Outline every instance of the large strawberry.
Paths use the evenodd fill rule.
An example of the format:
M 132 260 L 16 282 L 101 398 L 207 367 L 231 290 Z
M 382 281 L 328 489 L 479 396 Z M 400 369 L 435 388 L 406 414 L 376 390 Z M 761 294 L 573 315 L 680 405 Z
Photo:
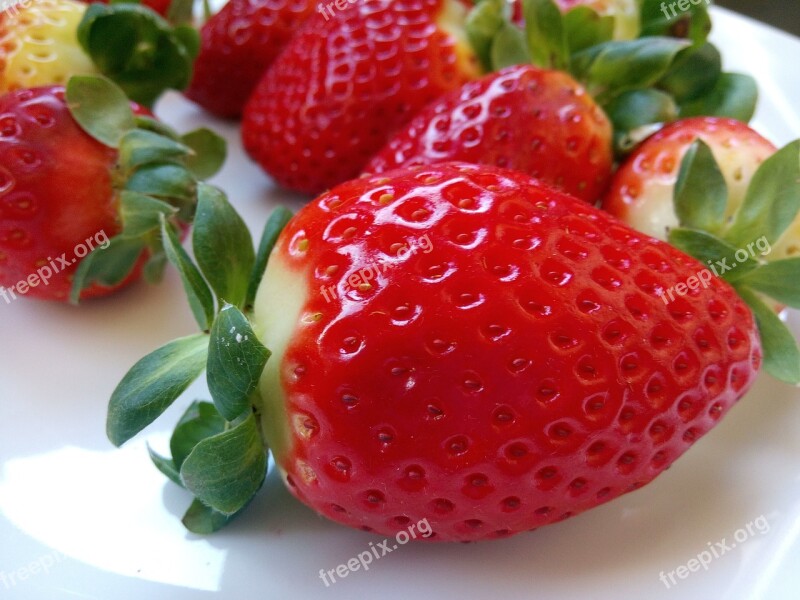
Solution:
M 73 78 L 68 86 L 42 87 L 8 93 L 0 99 L 0 292 L 7 303 L 21 295 L 59 301 L 104 295 L 139 277 L 143 267 L 149 279 L 156 279 L 166 261 L 159 232 L 161 216 L 184 228 L 193 218 L 196 201 L 196 176 L 210 176 L 220 164 L 224 147 L 219 139 L 205 129 L 180 138 L 136 104 L 132 112 L 123 93 L 106 80 L 95 78 Z
M 459 0 L 362 0 L 325 15 L 315 14 L 288 45 L 256 88 L 244 111 L 243 138 L 247 151 L 280 185 L 306 192 L 317 192 L 357 175 L 366 163 L 387 141 L 393 131 L 406 123 L 426 104 L 478 74 L 472 51 L 464 38 L 463 23 L 466 12 Z
M 469 83 L 437 100 L 417 115 L 407 127 L 396 134 L 387 145 L 364 169 L 371 173 L 380 173 L 403 166 L 423 165 L 452 160 L 494 165 L 528 173 L 577 197 L 594 203 L 604 191 L 612 174 L 613 155 L 611 139 L 612 128 L 604 112 L 573 78 L 564 72 L 539 69 L 530 65 L 517 65 Z
M 214 114 L 224 117 L 239 117 L 249 96 L 267 69 L 305 21 L 315 10 L 316 3 L 309 0 L 281 0 L 277 2 L 265 2 L 261 0 L 232 0 L 204 24 L 201 30 L 201 47 L 195 63 L 192 82 L 185 93 L 187 97 Z
M 102 73 L 116 82 L 130 98 L 150 107 L 166 88 L 183 89 L 188 85 L 197 43 L 197 32 L 189 26 L 173 26 L 149 9 L 135 4 L 94 5 L 88 6 L 74 0 L 39 0 L 13 7 L 0 14 L 0 93 L 26 88 L 53 85 L 64 85 L 71 75 Z
M 199 209 L 219 224 L 218 238 L 206 227 L 195 227 L 194 249 L 207 283 L 186 280 L 201 327 L 206 328 L 197 300 L 216 291 L 218 311 L 210 331 L 173 342 L 139 362 L 120 383 L 109 405 L 108 435 L 115 444 L 124 443 L 155 419 L 205 368 L 214 403 L 192 404 L 171 439 L 172 458 L 151 455 L 162 471 L 198 496 L 183 522 L 193 531 L 213 531 L 245 505 L 264 479 L 266 441 L 292 493 L 329 519 L 366 530 L 393 535 L 426 518 L 437 540 L 473 540 L 506 536 L 563 519 L 645 485 L 671 464 L 714 425 L 749 388 L 761 363 L 761 347 L 751 312 L 722 278 L 668 304 L 661 299 L 665 291 L 693 277 L 704 265 L 663 242 L 641 235 L 611 216 L 517 172 L 462 163 L 446 163 L 367 177 L 338 186 L 304 208 L 278 235 L 285 212 L 269 222 L 257 257 L 221 193 L 204 193 Z M 794 353 L 793 382 L 800 381 L 800 358 Z M 166 379 L 152 377 L 155 367 Z
M 729 119 L 696 118 L 676 122 L 666 127 L 643 143 L 617 172 L 602 207 L 644 233 L 667 240 L 707 264 L 704 277 L 719 276 L 729 281 L 754 310 L 762 328 L 767 327 L 783 332 L 782 336 L 765 335 L 765 354 L 774 360 L 766 363 L 776 375 L 792 364 L 796 348 L 781 325 L 765 307 L 800 307 L 800 215 L 800 139 L 777 151 L 771 143 L 743 123 Z M 687 293 L 686 288 L 677 288 L 664 296 L 671 301 L 677 294 Z M 787 357 L 787 364 L 780 363 L 781 357 Z

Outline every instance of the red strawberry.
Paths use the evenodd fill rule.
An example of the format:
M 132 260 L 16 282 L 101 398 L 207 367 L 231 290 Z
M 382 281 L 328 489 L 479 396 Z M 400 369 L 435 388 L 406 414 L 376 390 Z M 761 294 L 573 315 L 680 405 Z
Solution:
M 262 0 L 232 0 L 204 24 L 201 31 L 201 49 L 195 64 L 193 79 L 185 93 L 187 97 L 214 114 L 224 117 L 239 117 L 249 96 L 264 73 L 301 26 L 314 11 L 315 3 L 309 0 L 281 0 L 267 3 Z
M 193 179 L 185 167 L 180 166 L 190 149 L 165 136 L 168 129 L 156 123 L 148 110 L 134 104 L 125 135 L 118 142 L 119 149 L 94 137 L 97 130 L 83 127 L 89 114 L 104 122 L 101 104 L 89 100 L 85 93 L 107 98 L 109 83 L 89 78 L 88 92 L 81 92 L 81 82 L 76 83 L 71 103 L 67 102 L 63 85 L 16 91 L 0 97 L 0 292 L 7 303 L 21 295 L 50 300 L 67 301 L 76 272 L 88 253 L 95 270 L 85 267 L 81 275 L 80 299 L 106 295 L 139 277 L 146 258 L 161 252 L 154 231 L 159 226 L 158 213 L 162 213 L 177 224 L 186 224 L 193 214 L 193 190 L 182 188 Z M 127 220 L 139 219 L 136 234 L 127 228 Z M 120 262 L 113 268 L 101 263 L 117 258 Z M 127 103 L 119 89 L 113 100 Z M 140 220 L 149 216 L 153 222 L 149 229 Z M 176 161 L 172 167 L 164 167 L 163 160 Z M 135 128 L 134 114 L 144 117 Z M 126 239 L 114 238 L 124 231 Z M 82 97 L 88 105 L 81 109 Z
M 426 518 L 437 540 L 474 540 L 507 536 L 566 518 L 647 484 L 716 424 L 753 383 L 762 353 L 751 312 L 721 278 L 667 305 L 662 292 L 694 275 L 703 265 L 663 242 L 638 234 L 613 217 L 516 171 L 447 162 L 421 169 L 406 169 L 344 183 L 308 205 L 285 227 L 275 245 L 251 313 L 248 301 L 237 305 L 253 317 L 253 329 L 236 306 L 224 306 L 207 339 L 203 334 L 177 341 L 141 361 L 123 380 L 111 400 L 108 432 L 115 444 L 123 443 L 147 425 L 208 365 L 208 383 L 216 404 L 193 405 L 173 438 L 173 460 L 154 457 L 160 468 L 199 497 L 183 522 L 197 530 L 212 531 L 243 506 L 261 483 L 266 465 L 261 437 L 265 438 L 292 493 L 317 511 L 342 524 L 393 535 Z M 157 363 L 164 373 L 171 363 L 169 398 L 150 372 Z M 269 252 L 276 228 L 269 226 L 260 256 Z M 217 279 L 213 270 L 202 270 L 210 282 Z M 219 256 L 220 264 L 242 262 Z M 196 251 L 210 244 L 196 239 Z
M 704 117 L 681 120 L 670 124 L 646 140 L 625 162 L 616 173 L 603 203 L 603 208 L 638 230 L 666 241 L 669 230 L 678 226 L 678 218 L 674 211 L 673 197 L 682 161 L 686 153 L 696 140 L 701 140 L 709 146 L 723 174 L 729 193 L 725 219 L 730 218 L 742 204 L 753 176 L 761 164 L 777 151 L 774 145 L 744 123 L 731 119 Z
M 408 126 L 395 135 L 387 145 L 366 167 L 367 172 L 380 173 L 402 166 L 423 165 L 452 160 L 494 165 L 527 173 L 587 201 L 594 202 L 604 191 L 610 178 L 613 161 L 611 124 L 603 111 L 568 74 L 558 71 L 542 70 L 529 65 L 517 65 L 469 83 L 437 100 L 416 116 Z
M 248 153 L 281 185 L 304 192 L 317 192 L 357 175 L 366 163 L 387 141 L 391 132 L 405 124 L 430 101 L 477 75 L 474 57 L 466 42 L 461 25 L 467 12 L 457 0 L 361 0 L 354 4 L 310 18 L 306 27 L 295 36 L 258 85 L 245 109 L 243 125 L 243 140 Z

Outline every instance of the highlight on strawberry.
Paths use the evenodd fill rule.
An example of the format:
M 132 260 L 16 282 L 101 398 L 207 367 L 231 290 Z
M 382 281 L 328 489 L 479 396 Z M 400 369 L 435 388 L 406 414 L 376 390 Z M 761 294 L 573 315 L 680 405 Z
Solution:
M 150 111 L 128 100 L 122 90 L 105 78 L 93 75 L 72 77 L 66 86 L 48 86 L 16 90 L 0 97 L 0 285 L 4 291 L 47 300 L 68 301 L 106 295 L 142 277 L 153 283 L 159 280 L 167 261 L 159 220 L 166 219 L 181 236 L 194 219 L 199 182 L 215 174 L 225 158 L 225 141 L 205 128 L 181 136 L 155 118 Z M 106 242 L 83 258 L 57 260 L 87 240 L 101 235 Z
M 166 89 L 184 90 L 190 82 L 193 62 L 198 50 L 199 40 L 196 30 L 188 25 L 172 25 L 151 9 L 135 3 L 93 4 L 88 6 L 76 0 L 39 0 L 0 14 L 0 93 L 49 85 L 65 85 L 72 75 L 101 74 L 116 82 L 130 99 L 150 108 Z
M 390 536 L 424 517 L 439 541 L 500 538 L 562 520 L 646 485 L 708 432 L 751 387 L 763 362 L 771 373 L 795 385 L 800 382 L 800 353 L 792 336 L 774 313 L 759 307 L 758 294 L 776 289 L 775 277 L 753 258 L 739 273 L 755 280 L 714 277 L 667 302 L 663 295 L 690 282 L 713 261 L 725 261 L 734 245 L 764 236 L 772 242 L 800 208 L 800 196 L 785 192 L 780 177 L 797 177 L 800 154 L 794 145 L 768 159 L 752 182 L 750 195 L 736 212 L 726 242 L 714 241 L 699 228 L 725 211 L 718 176 L 711 176 L 712 201 L 706 209 L 693 202 L 705 186 L 709 155 L 700 144 L 687 153 L 675 192 L 676 210 L 683 223 L 675 238 L 699 260 L 527 175 L 490 166 L 449 163 L 401 169 L 344 183 L 319 197 L 294 216 L 280 208 L 268 222 L 257 253 L 246 228 L 220 191 L 202 184 L 192 243 L 196 264 L 173 242 L 168 256 L 181 273 L 201 333 L 171 342 L 138 362 L 121 381 L 109 403 L 107 430 L 110 441 L 120 446 L 145 429 L 204 371 L 213 402 L 193 402 L 179 422 L 170 441 L 171 458 L 150 451 L 157 468 L 196 497 L 183 520 L 188 529 L 205 534 L 220 528 L 243 510 L 264 482 L 270 451 L 290 492 L 320 514 L 349 526 Z M 779 267 L 787 288 L 777 299 L 797 299 L 798 264 L 793 259 Z M 175 241 L 173 226 L 162 220 L 163 238 Z

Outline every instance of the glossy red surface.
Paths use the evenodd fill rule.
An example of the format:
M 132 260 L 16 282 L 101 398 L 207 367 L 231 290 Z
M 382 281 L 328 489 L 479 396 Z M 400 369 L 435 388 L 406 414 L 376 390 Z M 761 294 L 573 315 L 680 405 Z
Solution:
M 717 422 L 752 383 L 760 363 L 760 346 L 750 311 L 722 279 L 666 305 L 658 294 L 695 274 L 703 266 L 668 245 L 643 236 L 583 202 L 540 185 L 525 175 L 488 167 L 449 164 L 361 179 L 341 185 L 304 208 L 283 233 L 273 258 L 306 282 L 309 295 L 280 366 L 292 445 L 275 458 L 288 473 L 291 492 L 327 517 L 354 527 L 391 535 L 427 518 L 438 540 L 472 540 L 505 536 L 563 519 L 645 485 L 666 468 Z

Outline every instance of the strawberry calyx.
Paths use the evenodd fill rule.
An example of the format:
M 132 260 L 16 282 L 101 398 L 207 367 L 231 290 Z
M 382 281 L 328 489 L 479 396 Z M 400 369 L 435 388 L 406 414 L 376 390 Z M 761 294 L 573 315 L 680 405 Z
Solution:
M 697 139 L 684 156 L 675 188 L 673 200 L 680 227 L 669 230 L 668 239 L 671 244 L 709 266 L 708 273 L 721 277 L 730 283 L 752 310 L 758 326 L 764 352 L 764 366 L 769 373 L 778 379 L 794 385 L 800 384 L 800 350 L 793 335 L 773 309 L 777 304 L 800 309 L 800 258 L 795 257 L 769 261 L 768 255 L 800 213 L 800 140 L 790 143 L 761 164 L 753 177 L 741 206 L 730 216 L 727 184 L 709 146 Z M 668 289 L 661 298 L 667 302 L 674 299 L 674 292 Z
M 466 25 L 469 39 L 484 68 L 491 72 L 514 64 L 531 63 L 543 68 L 567 71 L 576 78 L 607 112 L 615 128 L 615 149 L 618 155 L 625 155 L 642 140 L 666 123 L 692 116 L 720 116 L 748 122 L 754 114 L 758 93 L 754 78 L 747 75 L 723 72 L 719 51 L 707 39 L 712 25 L 705 3 L 693 4 L 686 13 L 674 19 L 663 16 L 661 1 L 647 0 L 641 6 L 640 36 L 635 39 L 614 40 L 614 18 L 603 16 L 588 6 L 576 6 L 563 14 L 554 0 L 521 0 L 524 27 L 514 24 L 508 4 L 502 0 L 481 0 L 471 12 Z
M 164 212 L 158 216 L 166 257 L 179 271 L 192 311 L 202 332 L 173 341 L 143 358 L 128 372 L 113 393 L 108 408 L 107 435 L 116 446 L 124 444 L 158 418 L 204 371 L 213 402 L 199 401 L 192 403 L 178 422 L 171 437 L 169 459 L 148 448 L 153 463 L 167 477 L 196 496 L 182 520 L 189 531 L 206 535 L 224 526 L 247 505 L 265 481 L 268 450 L 259 426 L 262 402 L 258 383 L 271 354 L 254 333 L 250 320 L 254 299 L 276 240 L 293 213 L 279 207 L 268 220 L 258 250 L 254 249 L 248 228 L 221 191 L 202 182 L 198 186 L 198 203 L 192 237 L 193 260 L 180 244 L 175 227 Z
M 107 249 L 98 248 L 81 261 L 74 275 L 70 300 L 77 303 L 83 290 L 96 283 L 106 286 L 114 286 L 125 280 L 139 262 L 144 251 L 149 257 L 143 271 L 146 279 L 152 283 L 159 280 L 167 261 L 161 230 L 162 219 L 175 231 L 187 226 L 195 217 L 199 182 L 214 175 L 221 167 L 225 158 L 225 141 L 209 129 L 200 129 L 181 136 L 165 125 L 149 117 L 136 115 L 123 91 L 108 79 L 98 76 L 74 76 L 66 85 L 66 99 L 71 115 L 87 134 L 106 146 L 118 150 L 117 164 L 112 175 L 114 191 L 118 198 L 121 231 L 111 239 Z
M 83 49 L 93 61 L 101 73 L 118 84 L 129 98 L 144 106 L 151 107 L 166 89 L 185 90 L 191 81 L 194 60 L 199 52 L 200 38 L 196 28 L 183 24 L 173 25 L 154 11 L 138 4 L 123 3 L 105 4 L 95 3 L 88 7 L 78 28 L 78 40 Z M 180 23 L 185 22 L 186 2 L 176 2 L 173 6 Z

